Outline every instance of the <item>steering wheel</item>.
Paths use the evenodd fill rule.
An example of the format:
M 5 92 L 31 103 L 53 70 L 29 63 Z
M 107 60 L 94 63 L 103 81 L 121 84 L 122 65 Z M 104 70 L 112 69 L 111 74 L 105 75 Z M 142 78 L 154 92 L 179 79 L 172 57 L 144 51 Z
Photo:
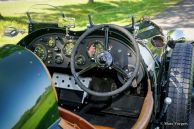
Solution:
M 70 64 L 72 74 L 79 87 L 89 94 L 96 96 L 100 96 L 103 97 L 108 96 L 112 96 L 118 94 L 122 92 L 130 86 L 133 80 L 136 76 L 138 73 L 139 68 L 140 64 L 140 53 L 138 45 L 135 40 L 131 33 L 125 29 L 119 26 L 110 24 L 102 24 L 104 25 L 99 25 L 93 26 L 93 27 L 86 30 L 79 38 L 76 42 L 76 43 L 72 51 L 71 60 L 71 66 Z M 120 87 L 117 89 L 113 91 L 105 92 L 99 92 L 92 90 L 88 88 L 80 81 L 79 76 L 85 72 L 94 68 L 96 67 L 103 67 L 107 68 L 111 67 L 112 68 L 121 74 L 125 77 L 127 77 L 127 81 Z M 131 41 L 133 46 L 136 53 L 137 58 L 136 59 L 136 63 L 134 71 L 130 77 L 129 76 L 124 70 L 115 64 L 114 65 L 114 60 L 111 54 L 108 49 L 109 31 L 109 29 L 113 29 L 124 35 Z M 76 53 L 79 47 L 81 42 L 90 34 L 100 29 L 105 31 L 104 41 L 104 51 L 97 55 L 95 62 L 94 62 L 84 69 L 78 72 L 76 72 L 75 67 L 75 59 Z

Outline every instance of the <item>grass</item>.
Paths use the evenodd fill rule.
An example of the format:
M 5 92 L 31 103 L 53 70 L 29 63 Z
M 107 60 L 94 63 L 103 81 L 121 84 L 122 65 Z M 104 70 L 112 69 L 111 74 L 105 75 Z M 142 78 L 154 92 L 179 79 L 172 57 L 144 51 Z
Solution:
M 13 38 L 3 36 L 3 31 L 6 26 L 15 26 L 21 29 L 27 29 L 27 18 L 25 14 L 28 8 L 34 4 L 46 3 L 57 7 L 67 16 L 76 18 L 76 29 L 80 29 L 85 28 L 88 22 L 87 19 L 87 14 L 92 12 L 93 16 L 93 22 L 97 24 L 104 23 L 114 23 L 122 25 L 130 23 L 130 18 L 126 18 L 130 15 L 134 15 L 138 20 L 143 16 L 148 16 L 152 17 L 158 14 L 163 11 L 167 8 L 172 6 L 181 0 L 129 0 L 95 0 L 95 3 L 91 4 L 87 4 L 87 0 L 57 0 L 57 2 L 54 0 L 18 0 L 16 1 L 0 2 L 0 12 L 2 16 L 3 14 L 4 19 L 0 21 L 0 45 L 5 44 L 16 44 L 19 40 L 25 36 L 21 34 Z M 54 9 L 52 8 L 45 7 L 44 12 L 49 14 Z M 49 18 L 56 19 L 56 11 L 54 13 L 45 19 Z M 37 12 L 40 10 L 36 10 Z

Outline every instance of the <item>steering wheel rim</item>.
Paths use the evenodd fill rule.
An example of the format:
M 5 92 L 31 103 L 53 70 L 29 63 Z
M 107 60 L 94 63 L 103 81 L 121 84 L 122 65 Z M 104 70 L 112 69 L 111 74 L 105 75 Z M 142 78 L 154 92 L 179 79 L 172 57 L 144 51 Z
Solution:
M 138 45 L 135 40 L 132 34 L 127 30 L 126 29 L 116 25 L 110 24 L 103 24 L 101 25 L 97 25 L 90 28 L 83 33 L 76 42 L 76 43 L 72 51 L 70 63 L 71 71 L 73 76 L 79 87 L 89 94 L 92 95 L 101 97 L 112 96 L 120 93 L 127 89 L 131 84 L 133 80 L 136 76 L 138 73 L 138 72 L 140 65 L 140 53 Z M 119 88 L 113 91 L 105 92 L 100 92 L 94 91 L 86 87 L 80 80 L 78 76 L 76 71 L 75 70 L 75 55 L 78 48 L 83 39 L 84 39 L 90 34 L 95 31 L 100 29 L 104 28 L 106 27 L 117 30 L 118 31 L 124 34 L 131 41 L 133 46 L 136 53 L 137 58 L 136 59 L 136 64 L 135 69 L 131 76 L 127 81 L 126 83 L 125 83 Z

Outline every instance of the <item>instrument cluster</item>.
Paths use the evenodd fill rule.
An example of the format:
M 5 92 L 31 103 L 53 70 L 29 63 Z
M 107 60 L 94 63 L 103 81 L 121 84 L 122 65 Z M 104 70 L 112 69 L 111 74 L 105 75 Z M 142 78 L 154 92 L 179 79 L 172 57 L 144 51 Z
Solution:
M 33 40 L 27 47 L 29 49 L 37 55 L 46 65 L 46 66 L 53 67 L 68 67 L 70 64 L 70 59 L 72 50 L 74 47 L 76 41 L 75 37 L 70 36 L 66 36 L 65 34 L 54 33 L 50 33 L 50 34 L 43 35 Z
M 70 68 L 70 60 L 72 51 L 78 38 L 79 37 L 71 36 L 66 36 L 65 34 L 61 33 L 49 33 L 36 38 L 26 47 L 29 49 L 37 55 L 44 63 L 47 67 L 55 67 L 66 68 Z M 91 37 L 89 37 L 82 42 L 76 56 L 75 57 L 75 61 L 77 68 L 84 69 L 82 68 L 87 67 L 90 63 L 94 62 L 96 57 L 104 50 L 104 44 L 102 39 L 98 37 L 89 38 Z

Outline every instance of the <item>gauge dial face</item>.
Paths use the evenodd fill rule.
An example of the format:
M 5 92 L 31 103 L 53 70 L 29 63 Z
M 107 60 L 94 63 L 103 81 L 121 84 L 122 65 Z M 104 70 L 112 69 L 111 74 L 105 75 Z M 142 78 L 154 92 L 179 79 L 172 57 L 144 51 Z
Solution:
M 75 57 L 76 61 L 75 61 L 77 65 L 84 65 L 85 64 L 85 60 L 84 56 L 80 55 L 79 55 Z
M 63 63 L 63 59 L 62 55 L 56 55 L 55 59 L 55 63 L 59 64 Z
M 55 39 L 52 37 L 50 37 L 48 41 L 48 46 L 50 47 L 54 47 L 56 44 Z
M 45 59 L 46 61 L 47 54 L 46 49 L 43 45 L 39 44 L 36 44 L 35 49 L 34 47 L 34 52 L 38 57 L 44 61 Z
M 89 57 L 92 59 L 93 59 L 102 52 L 103 52 L 104 48 L 103 50 L 104 47 L 102 42 L 97 40 L 97 41 L 89 43 L 88 47 L 86 48 L 88 48 L 87 52 Z
M 66 56 L 71 56 L 72 52 L 73 49 L 75 45 L 75 41 L 73 40 L 69 40 L 65 43 L 64 48 L 64 52 Z

